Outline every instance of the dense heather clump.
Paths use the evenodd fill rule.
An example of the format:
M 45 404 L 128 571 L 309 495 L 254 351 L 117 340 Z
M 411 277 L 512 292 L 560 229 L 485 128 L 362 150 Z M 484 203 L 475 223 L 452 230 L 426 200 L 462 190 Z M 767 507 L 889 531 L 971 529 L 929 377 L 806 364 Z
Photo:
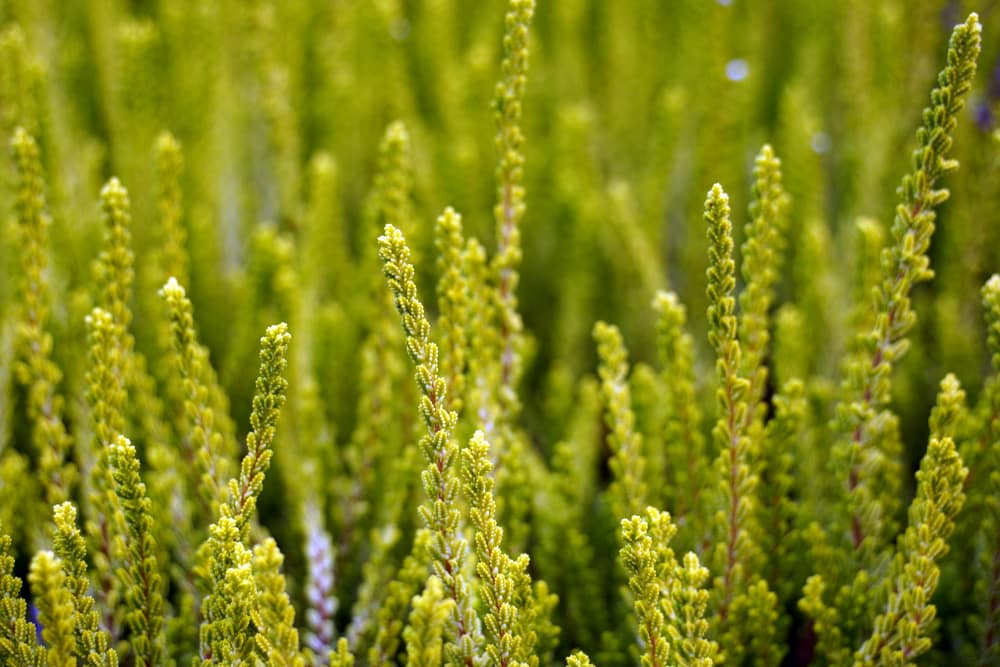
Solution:
M 0 132 L 11 149 L 0 167 L 0 208 L 6 228 L 0 248 L 0 666 L 212 665 L 453 667 L 799 665 L 1000 664 L 1000 279 L 998 86 L 976 82 L 977 62 L 995 63 L 1000 22 L 956 14 L 960 3 L 925 0 L 783 2 L 603 0 L 198 0 L 0 3 Z

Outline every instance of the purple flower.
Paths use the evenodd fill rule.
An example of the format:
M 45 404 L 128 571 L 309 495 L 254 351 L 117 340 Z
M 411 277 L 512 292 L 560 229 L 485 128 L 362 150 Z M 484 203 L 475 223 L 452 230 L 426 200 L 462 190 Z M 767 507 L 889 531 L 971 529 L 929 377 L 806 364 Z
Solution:
M 35 626 L 36 634 L 36 639 L 39 645 L 44 646 L 45 644 L 42 637 L 42 630 L 43 630 L 39 615 L 38 609 L 33 602 L 28 604 L 28 620 Z

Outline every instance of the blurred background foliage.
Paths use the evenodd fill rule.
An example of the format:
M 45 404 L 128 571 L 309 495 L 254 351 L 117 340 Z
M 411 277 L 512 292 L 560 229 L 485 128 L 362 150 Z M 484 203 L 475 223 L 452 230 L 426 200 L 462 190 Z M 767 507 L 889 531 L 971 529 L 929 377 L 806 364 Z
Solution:
M 577 380 L 595 371 L 592 324 L 600 318 L 620 325 L 634 361 L 652 363 L 655 357 L 655 290 L 674 289 L 685 304 L 696 343 L 696 376 L 714 385 L 706 332 L 704 192 L 718 180 L 730 194 L 739 249 L 749 196 L 753 156 L 766 141 L 780 157 L 790 199 L 787 271 L 781 276 L 776 320 L 777 381 L 797 375 L 834 388 L 859 306 L 866 308 L 913 137 L 951 27 L 973 9 L 981 14 L 984 49 L 977 86 L 958 128 L 954 154 L 963 167 L 945 182 L 954 195 L 941 210 L 931 254 L 936 279 L 916 288 L 913 349 L 896 371 L 894 399 L 912 469 L 926 446 L 926 420 L 940 377 L 951 370 L 976 397 L 988 364 L 978 287 L 1000 266 L 998 139 L 1000 9 L 996 3 L 916 0 L 556 0 L 539 2 L 530 38 L 531 65 L 524 105 L 527 209 L 522 225 L 524 255 L 519 295 L 530 350 L 521 391 L 523 421 L 536 453 L 548 460 L 556 442 L 588 430 L 573 419 Z M 53 355 L 62 372 L 70 423 L 85 423 L 83 317 L 92 302 L 92 265 L 102 242 L 97 194 L 109 176 L 119 176 L 132 196 L 137 274 L 133 325 L 138 347 L 159 371 L 162 307 L 155 293 L 164 280 L 155 144 L 166 129 L 184 146 L 182 226 L 190 259 L 188 286 L 196 321 L 240 428 L 247 425 L 259 332 L 276 319 L 290 320 L 307 369 L 293 365 L 288 436 L 295 432 L 295 377 L 313 376 L 332 451 L 350 451 L 365 394 L 361 344 L 383 323 L 373 304 L 384 288 L 374 252 L 382 221 L 372 202 L 380 140 L 391 121 L 402 120 L 411 135 L 412 210 L 406 223 L 423 295 L 432 294 L 435 278 L 433 220 L 446 205 L 462 212 L 466 233 L 493 247 L 496 154 L 491 103 L 499 73 L 504 3 L 500 0 L 0 0 L 0 137 L 23 125 L 40 141 L 52 219 Z M 285 521 L 295 458 L 278 448 L 278 480 L 268 480 L 261 520 L 278 536 L 293 572 L 302 562 Z M 19 260 L 15 243 L 0 244 L 0 321 L 4 322 L 0 369 L 9 388 Z M 391 335 L 399 366 L 381 370 L 400 381 L 399 437 L 407 442 L 414 423 L 412 392 L 398 334 Z M 15 392 L 3 403 L 1 444 L 24 450 L 28 429 L 16 419 L 23 397 Z M 0 172 L 0 199 L 6 240 L 13 229 L 13 166 L 6 160 Z M 341 572 L 342 617 L 355 594 L 361 559 Z M 587 624 L 562 623 L 565 645 L 587 644 Z M 331 532 L 343 526 L 337 486 L 330 493 Z M 342 476 L 355 465 L 346 453 L 328 468 Z M 305 306 L 293 296 L 305 283 L 315 288 Z M 604 452 L 596 454 L 598 473 L 607 479 Z M 711 415 L 712 393 L 698 397 Z
M 781 157 L 791 195 L 791 269 L 781 282 L 783 300 L 802 304 L 815 346 L 814 369 L 831 375 L 844 343 L 842 319 L 858 297 L 857 223 L 866 216 L 886 229 L 917 121 L 951 26 L 973 8 L 961 2 L 748 1 L 568 0 L 538 5 L 531 41 L 532 59 L 525 106 L 527 214 L 523 224 L 522 313 L 537 346 L 524 389 L 529 420 L 536 418 L 553 371 L 577 376 L 595 364 L 589 332 L 595 319 L 619 322 L 637 359 L 652 359 L 652 294 L 669 286 L 688 304 L 695 333 L 704 333 L 705 240 L 700 215 L 705 190 L 717 180 L 729 190 L 741 234 L 753 155 L 767 141 Z M 109 175 L 119 175 L 133 196 L 140 275 L 156 248 L 154 138 L 168 128 L 185 147 L 184 202 L 193 264 L 191 292 L 202 331 L 240 410 L 253 366 L 241 364 L 255 339 L 240 342 L 227 322 L 264 286 L 247 282 L 257 260 L 253 239 L 269 234 L 301 246 L 311 164 L 332 159 L 335 173 L 323 250 L 330 289 L 348 315 L 355 307 L 335 286 L 351 280 L 351 260 L 369 253 L 377 231 L 364 223 L 380 137 L 391 120 L 403 120 L 412 135 L 414 223 L 425 286 L 431 280 L 431 222 L 447 204 L 462 212 L 468 234 L 491 240 L 495 156 L 490 105 L 499 68 L 503 2 L 348 0 L 335 2 L 7 1 L 0 4 L 0 20 L 10 25 L 2 37 L 4 134 L 18 122 L 37 126 L 51 192 L 59 285 L 66 291 L 85 285 L 100 239 L 94 193 Z M 996 48 L 991 48 L 1000 20 L 992 6 L 979 6 L 986 44 L 979 87 L 955 145 L 963 170 L 949 184 L 955 195 L 942 212 L 933 251 L 938 280 L 921 290 L 919 347 L 902 372 L 915 391 L 900 391 L 903 414 L 923 414 L 944 368 L 974 387 L 985 359 L 975 295 L 996 262 L 994 145 Z M 336 400 L 337 422 L 350 431 L 349 400 Z M 351 365 L 336 370 L 342 386 L 356 385 Z M 140 349 L 150 350 L 150 331 L 137 322 Z M 10 304 L 14 280 L 4 280 L 4 304 Z M 61 327 L 78 326 L 62 312 Z M 366 324 L 347 316 L 349 330 Z

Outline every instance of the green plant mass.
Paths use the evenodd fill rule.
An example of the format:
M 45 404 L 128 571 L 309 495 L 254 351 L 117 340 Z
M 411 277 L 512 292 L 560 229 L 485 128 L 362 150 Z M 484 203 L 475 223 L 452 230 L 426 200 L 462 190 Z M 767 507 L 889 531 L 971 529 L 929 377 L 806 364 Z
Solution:
M 1000 11 L 961 0 L 0 0 L 0 380 L 0 667 L 608 667 L 1000 665 Z

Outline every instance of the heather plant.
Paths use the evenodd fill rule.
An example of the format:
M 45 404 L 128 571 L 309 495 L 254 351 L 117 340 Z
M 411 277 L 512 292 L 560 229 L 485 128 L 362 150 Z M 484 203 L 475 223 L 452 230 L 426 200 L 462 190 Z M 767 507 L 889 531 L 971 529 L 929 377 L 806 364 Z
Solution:
M 449 667 L 1000 664 L 1000 258 L 997 229 L 1000 92 L 994 80 L 1000 27 L 996 12 L 931 0 L 752 2 L 353 0 L 9 2 L 0 2 L 0 132 L 10 146 L 0 171 L 0 451 L 0 664 L 29 666 L 208 665 Z

